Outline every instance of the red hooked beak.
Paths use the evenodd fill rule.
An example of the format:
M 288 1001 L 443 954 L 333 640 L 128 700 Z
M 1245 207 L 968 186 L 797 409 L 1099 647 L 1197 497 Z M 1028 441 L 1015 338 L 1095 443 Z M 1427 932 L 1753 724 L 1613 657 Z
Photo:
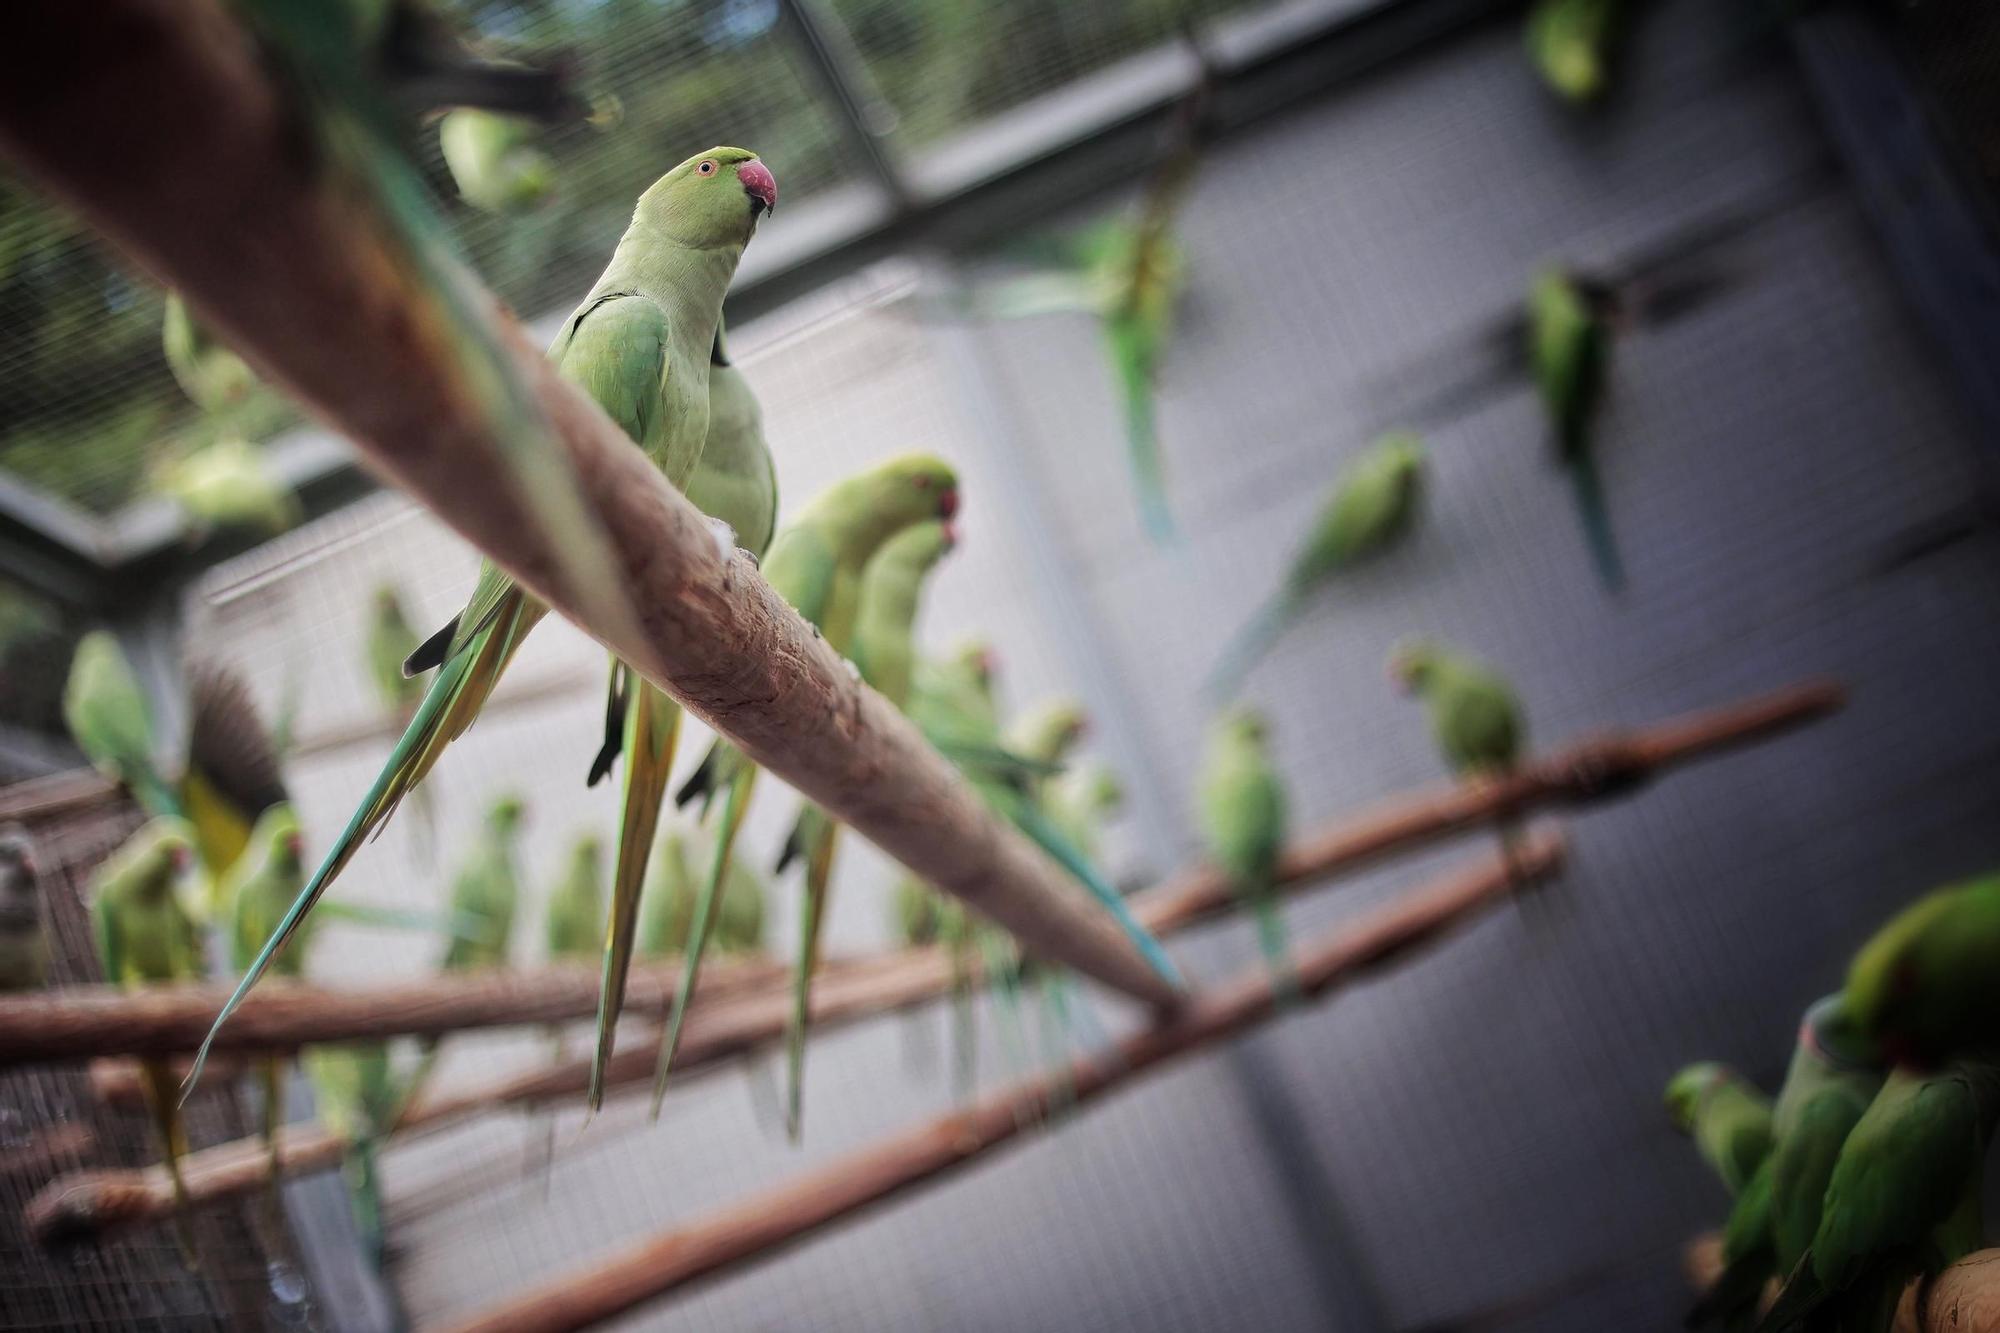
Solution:
M 955 548 L 958 543 L 958 537 L 955 528 L 948 518 L 943 524 L 942 533 L 945 551 L 949 551 Z
M 938 516 L 948 522 L 955 516 L 959 508 L 959 495 L 956 487 L 949 487 L 941 493 L 938 504 Z
M 186 871 L 191 861 L 191 850 L 185 847 L 175 847 L 170 854 L 171 865 L 176 872 Z
M 774 176 L 758 159 L 743 162 L 738 168 L 738 177 L 747 195 L 761 205 L 761 211 L 774 211 L 777 197 L 777 188 Z
M 295 858 L 302 854 L 302 836 L 297 833 L 291 833 L 285 837 L 283 845 L 287 853 Z

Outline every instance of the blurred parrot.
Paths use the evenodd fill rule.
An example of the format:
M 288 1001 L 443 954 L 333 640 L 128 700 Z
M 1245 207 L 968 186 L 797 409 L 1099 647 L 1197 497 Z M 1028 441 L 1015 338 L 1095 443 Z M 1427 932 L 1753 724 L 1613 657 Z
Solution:
M 1043 789 L 1044 779 L 1060 769 L 1070 753 L 1088 732 L 1088 716 L 1080 701 L 1068 696 L 1054 696 L 1020 712 L 1010 719 L 1000 735 L 1000 750 L 1027 762 L 1023 774 L 1027 789 L 1039 797 Z
M 33 840 L 24 826 L 9 823 L 0 826 L 0 992 L 38 989 L 46 984 L 49 959 Z
M 1209 694 L 1218 701 L 1232 695 L 1245 675 L 1298 618 L 1312 598 L 1340 574 L 1391 548 L 1410 530 L 1418 507 L 1425 454 L 1422 439 L 1411 432 L 1393 432 L 1375 442 L 1338 474 L 1304 545 L 1296 552 L 1277 591 L 1250 618 L 1222 654 L 1208 681 Z
M 204 958 L 194 921 L 179 900 L 175 885 L 193 862 L 192 832 L 178 819 L 156 818 L 141 828 L 101 865 L 92 880 L 91 907 L 96 943 L 107 983 L 132 990 L 154 984 L 198 981 L 205 975 Z M 184 1211 L 188 1200 L 179 1165 L 188 1148 L 171 1071 L 164 1062 L 153 1058 L 139 1063 L 146 1100 L 160 1137 L 177 1208 Z M 184 1229 L 181 1245 L 192 1266 L 192 1246 Z
M 165 297 L 162 336 L 163 351 L 171 373 L 189 399 L 207 413 L 219 412 L 244 401 L 257 386 L 257 378 L 242 359 L 194 321 L 179 293 L 169 291 Z
M 1211 857 L 1226 876 L 1233 891 L 1255 914 L 1260 942 L 1273 983 L 1289 998 L 1297 987 L 1287 955 L 1285 924 L 1277 902 L 1277 866 L 1284 846 L 1287 804 L 1283 783 L 1269 753 L 1268 726 L 1261 713 L 1241 708 L 1223 714 L 1212 724 L 1200 787 L 1201 828 Z
M 1717 1063 L 1701 1062 L 1683 1067 L 1669 1083 L 1664 1097 L 1675 1128 L 1693 1137 L 1699 1152 L 1732 1196 L 1740 1196 L 1747 1182 L 1769 1154 L 1772 1141 L 1772 1109 L 1770 1100 L 1733 1069 Z
M 550 352 L 559 372 L 593 397 L 676 486 L 686 484 L 702 453 L 708 426 L 708 354 L 715 343 L 723 295 L 759 219 L 776 202 L 776 180 L 753 152 L 719 147 L 677 165 L 646 191 L 604 274 L 558 333 Z M 490 562 L 465 609 L 411 656 L 407 672 L 439 668 L 424 700 L 346 829 L 336 840 L 260 959 L 247 971 L 215 1022 L 218 1029 L 256 982 L 266 962 L 371 834 L 479 713 L 518 647 L 547 609 Z M 664 785 L 674 724 L 661 721 L 668 698 L 648 685 L 640 685 L 629 725 L 644 742 L 627 744 L 627 807 L 651 784 Z M 577 539 L 589 550 L 596 538 L 588 532 Z M 199 1077 L 206 1042 L 190 1077 Z M 621 840 L 638 829 L 621 826 Z
M 645 958 L 684 957 L 702 883 L 695 879 L 694 868 L 702 868 L 704 878 L 714 863 L 711 841 L 705 829 L 672 820 L 662 829 L 646 884 L 635 952 Z M 740 859 L 730 858 L 706 948 L 727 955 L 747 955 L 762 952 L 766 888 L 755 867 Z
M 2000 1071 L 1984 1064 L 1958 1063 L 1930 1077 L 1903 1070 L 1892 1072 L 1846 1139 L 1834 1163 L 1811 1247 L 1758 1327 L 1764 1333 L 1836 1323 L 1843 1329 L 1887 1330 L 1904 1287 L 1912 1279 L 1932 1275 L 1982 1245 L 1981 1191 L 1982 1165 L 2000 1107 Z
M 892 459 L 822 491 L 775 539 L 763 568 L 772 586 L 839 652 L 846 653 L 861 606 L 863 573 L 878 550 L 905 529 L 934 519 L 948 525 L 960 505 L 957 476 L 950 466 L 932 455 L 914 454 Z M 805 848 L 807 867 L 799 954 L 788 1053 L 791 1070 L 788 1125 L 795 1138 L 799 1128 L 799 1077 L 812 972 L 817 963 L 819 929 L 838 825 L 809 805 L 786 848 Z M 719 792 L 726 798 L 707 881 L 718 885 L 754 781 L 755 767 L 719 739 L 675 798 L 683 805 L 699 796 L 711 804 Z M 699 966 L 708 910 L 698 899 L 688 964 L 662 1049 L 655 1091 L 656 1112 Z
M 1427 640 L 1410 640 L 1392 654 L 1391 673 L 1402 687 L 1425 702 L 1439 750 L 1454 773 L 1473 779 L 1504 780 L 1517 768 L 1527 728 L 1517 697 L 1504 679 L 1482 664 Z M 1496 816 L 1496 827 L 1513 889 L 1518 891 L 1530 882 L 1519 870 L 1517 817 L 1510 811 Z
M 603 941 L 602 839 L 596 832 L 585 832 L 575 840 L 564 875 L 549 898 L 546 919 L 546 952 L 552 963 L 595 957 Z
M 1594 425 L 1609 374 L 1612 334 L 1606 308 L 1608 298 L 1559 269 L 1549 268 L 1536 275 L 1527 300 L 1529 356 L 1533 373 L 1553 434 L 1558 462 L 1570 479 L 1584 534 L 1603 584 L 1614 592 L 1623 585 L 1624 575 L 1605 500 L 1595 454 Z
M 1838 1155 L 1846 1139 L 1881 1089 L 1886 1071 L 1879 1050 L 1859 1034 L 1839 994 L 1817 1000 L 1805 1013 L 1775 1109 L 1772 1187 L 1773 1226 L 1778 1273 L 1790 1273 L 1811 1243 L 1821 1218 L 1822 1204 Z
M 245 532 L 267 537 L 279 535 L 298 525 L 304 515 L 296 495 L 270 473 L 262 447 L 240 438 L 222 438 L 177 461 L 162 472 L 160 491 L 178 501 L 193 522 L 192 535 L 198 541 L 215 532 Z
M 404 1085 L 396 1078 L 388 1043 L 379 1042 L 310 1046 L 301 1060 L 315 1091 L 316 1116 L 326 1128 L 347 1141 L 342 1170 L 362 1248 L 372 1267 L 381 1268 L 384 1234 L 377 1162 L 378 1141 L 391 1130 L 407 1101 Z
M 526 118 L 493 113 L 475 108 L 460 108 L 447 112 L 439 123 L 439 142 L 442 156 L 462 199 L 485 212 L 504 215 L 528 211 L 546 202 L 555 194 L 557 169 L 553 158 L 537 145 L 538 131 L 534 123 Z
M 1747 1330 L 1769 1276 L 1776 1270 L 1772 1208 L 1773 1159 L 1768 1154 L 1738 1193 L 1724 1227 L 1722 1241 L 1723 1274 L 1686 1318 L 1686 1326 L 1695 1329 L 1721 1316 L 1729 1333 Z
M 1044 804 L 1057 829 L 1089 859 L 1097 860 L 1102 826 L 1124 808 L 1126 797 L 1124 784 L 1110 768 L 1097 764 L 1079 768 L 1069 768 L 1060 776 L 1050 779 L 1044 790 Z
M 1592 101 L 1602 94 L 1609 82 L 1611 49 L 1623 25 L 1627 0 L 1538 0 L 1529 12 L 1525 38 L 1531 59 L 1549 87 L 1569 101 L 1579 103 Z
M 302 835 L 291 805 L 279 803 L 261 813 L 251 838 L 253 850 L 238 858 L 224 877 L 220 900 L 228 906 L 228 940 L 232 967 L 247 967 L 303 885 Z M 279 1177 L 278 1131 L 283 1120 L 283 1058 L 273 1055 L 258 1060 L 265 1133 L 274 1189 Z M 272 960 L 271 969 L 278 976 L 296 978 L 305 975 L 305 956 L 312 933 L 310 926 L 296 932 L 290 944 Z
M 614 662 L 606 716 L 605 741 L 587 779 L 592 786 L 606 775 L 620 752 L 629 752 L 602 980 L 590 1096 L 592 1110 L 601 1105 L 603 1065 L 610 1055 L 635 940 L 644 884 L 663 807 L 681 711 L 671 698 Z M 688 498 L 741 542 L 754 560 L 764 555 L 777 519 L 778 483 L 755 394 L 728 356 L 725 327 L 718 321 L 708 354 L 709 414 L 701 460 L 687 485 Z M 742 803 L 732 800 L 725 838 L 732 843 Z
M 289 802 L 276 747 L 263 723 L 247 683 L 232 670 L 204 659 L 187 664 L 191 716 L 185 765 L 177 788 L 181 807 L 192 826 L 197 850 L 210 892 L 201 909 L 203 920 L 219 920 L 230 901 L 222 889 L 223 877 L 250 846 L 256 824 L 264 813 Z
M 2000 874 L 1991 874 L 1932 892 L 1897 914 L 1864 944 L 1850 965 L 1843 993 L 1856 1026 L 1898 1063 L 1918 1070 L 1935 1069 L 1954 1059 L 1992 1056 L 2000 1052 Z
M 421 639 L 409 621 L 396 585 L 384 582 L 375 591 L 366 639 L 368 675 L 384 708 L 399 720 L 399 725 L 406 725 L 423 698 L 425 687 L 420 677 L 404 674 L 403 663 L 418 649 Z
M 154 757 L 156 741 L 151 708 L 114 634 L 95 629 L 82 636 L 75 649 L 63 697 L 64 720 L 73 740 L 100 773 L 124 787 L 147 813 L 157 818 L 180 815 L 180 800 L 161 776 Z
M 927 576 L 953 547 L 956 538 L 948 521 L 926 521 L 908 527 L 882 545 L 863 571 L 851 655 L 864 680 L 900 709 L 907 706 L 916 656 L 914 626 Z

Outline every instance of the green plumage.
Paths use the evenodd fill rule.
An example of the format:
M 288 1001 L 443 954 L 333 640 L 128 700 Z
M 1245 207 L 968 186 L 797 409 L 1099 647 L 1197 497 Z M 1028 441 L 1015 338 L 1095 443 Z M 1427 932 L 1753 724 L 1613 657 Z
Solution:
M 101 774 L 123 785 L 149 814 L 157 818 L 181 815 L 180 801 L 158 772 L 154 756 L 156 741 L 150 707 L 115 636 L 106 630 L 86 632 L 75 649 L 63 697 L 64 719 L 73 740 Z
M 506 968 L 519 898 L 517 847 L 523 804 L 517 797 L 505 796 L 496 801 L 487 815 L 481 837 L 453 881 L 450 904 L 458 929 L 449 942 L 441 966 L 448 971 Z
M 603 866 L 602 839 L 595 833 L 585 833 L 576 839 L 562 876 L 548 900 L 545 928 L 546 955 L 552 962 L 596 958 L 604 937 Z
M 939 520 L 914 524 L 883 544 L 864 569 L 851 655 L 864 680 L 900 709 L 908 703 L 916 654 L 914 628 L 926 579 L 939 560 L 953 548 L 953 537 L 949 525 Z
M 1858 1028 L 1898 1059 L 1933 1068 L 1954 1059 L 2000 1055 L 2000 875 L 1989 875 L 1932 892 L 1896 915 L 1862 946 L 1849 967 L 1843 996 Z
M 1277 902 L 1276 871 L 1286 832 L 1287 802 L 1283 784 L 1268 751 L 1268 727 L 1261 714 L 1241 708 L 1219 718 L 1212 724 L 1200 785 L 1200 823 L 1210 855 L 1226 876 L 1234 892 L 1251 908 L 1257 920 L 1260 943 L 1273 977 L 1291 985 L 1283 920 Z
M 406 1087 L 396 1077 L 387 1042 L 311 1046 L 303 1054 L 302 1063 L 314 1088 L 317 1118 L 330 1130 L 349 1142 L 343 1157 L 343 1175 L 362 1249 L 373 1267 L 381 1266 L 384 1234 L 377 1163 L 378 1140 L 392 1127 L 405 1102 Z
M 705 829 L 670 820 L 662 830 L 647 878 L 637 939 L 637 954 L 650 958 L 685 957 L 698 897 L 713 862 L 713 842 Z M 705 947 L 724 954 L 754 954 L 763 949 L 766 888 L 756 868 L 738 858 L 730 858 Z
M 257 378 L 241 358 L 196 323 L 179 293 L 166 293 L 161 344 L 169 369 L 188 398 L 207 413 L 219 413 L 244 401 L 257 386 Z
M 1526 30 L 1526 42 L 1530 58 L 1549 87 L 1571 102 L 1588 102 L 1601 95 L 1609 83 L 1612 48 L 1622 25 L 1627 0 L 1538 0 L 1529 13 Z
M 216 532 L 245 532 L 264 537 L 276 536 L 296 526 L 305 516 L 297 498 L 268 468 L 262 447 L 240 438 L 223 438 L 173 463 L 160 475 L 160 492 L 178 501 L 187 514 L 196 540 Z
M 1771 1101 L 1734 1071 L 1722 1065 L 1704 1062 L 1682 1068 L 1668 1085 L 1666 1101 L 1676 1127 L 1692 1136 L 1699 1152 L 1733 1197 L 1739 1195 L 1748 1181 L 1769 1154 L 1773 1138 Z
M 1430 642 L 1414 641 L 1400 648 L 1393 659 L 1393 671 L 1424 702 L 1439 750 L 1452 771 L 1464 775 L 1502 776 L 1517 765 L 1523 745 L 1525 728 L 1522 711 L 1513 690 L 1500 675 L 1475 660 Z
M 34 844 L 26 829 L 18 824 L 0 824 L 0 993 L 38 989 L 47 981 L 49 953 Z
M 366 638 L 368 676 L 383 707 L 405 724 L 426 692 L 421 677 L 406 675 L 402 667 L 421 642 L 404 609 L 399 592 L 394 584 L 382 584 L 375 592 Z
M 1815 1003 L 1805 1014 L 1775 1109 L 1772 1193 L 1777 1272 L 1789 1273 L 1812 1242 L 1834 1165 L 1848 1136 L 1881 1089 L 1885 1070 L 1878 1051 L 1858 1034 L 1840 996 L 1835 995 Z
M 231 966 L 246 968 L 275 928 L 303 885 L 302 834 L 290 804 L 277 804 L 264 811 L 254 827 L 249 846 L 224 877 L 218 897 L 226 907 Z M 264 1132 L 270 1159 L 273 1191 L 280 1177 L 278 1132 L 284 1114 L 283 1087 L 284 1060 L 268 1055 L 259 1059 Z M 281 977 L 304 977 L 306 956 L 312 932 L 309 922 L 272 961 L 270 970 Z
M 1208 680 L 1213 697 L 1225 698 L 1234 693 L 1243 677 L 1301 615 L 1308 603 L 1342 573 L 1394 547 L 1412 529 L 1421 497 L 1425 452 L 1421 438 L 1410 432 L 1392 432 L 1373 443 L 1338 475 L 1304 543 L 1294 555 L 1276 592 L 1258 609 L 1223 652 Z
M 538 129 L 530 119 L 463 107 L 444 114 L 439 123 L 440 151 L 462 198 L 483 211 L 504 215 L 527 211 L 545 202 L 555 193 L 557 172 L 554 160 L 537 145 Z
M 1586 541 L 1603 585 L 1614 591 L 1623 585 L 1624 575 L 1605 500 L 1595 453 L 1595 423 L 1608 381 L 1612 337 L 1599 300 L 1570 275 L 1552 267 L 1536 274 L 1527 299 L 1528 353 L 1533 375 L 1552 432 L 1558 464 L 1569 478 Z

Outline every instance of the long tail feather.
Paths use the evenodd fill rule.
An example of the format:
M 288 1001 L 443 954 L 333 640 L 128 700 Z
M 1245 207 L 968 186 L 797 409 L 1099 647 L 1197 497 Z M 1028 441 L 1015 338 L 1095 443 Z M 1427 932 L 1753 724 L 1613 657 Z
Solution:
M 140 1064 L 143 1093 L 161 1142 L 164 1164 L 169 1175 L 176 1214 L 176 1236 L 184 1261 L 191 1271 L 199 1266 L 187 1217 L 189 1199 L 180 1163 L 189 1150 L 184 1124 L 179 1113 L 179 1102 L 170 1066 L 160 1062 L 147 1061 Z
M 1230 641 L 1210 673 L 1206 687 L 1211 702 L 1222 703 L 1233 697 L 1247 674 L 1270 650 L 1289 628 L 1295 616 L 1298 600 L 1288 587 L 1281 589 L 1261 605 Z
M 281 1176 L 280 1170 L 281 1158 L 279 1136 L 285 1119 L 283 1097 L 283 1061 L 276 1057 L 259 1061 L 258 1075 L 263 1106 L 263 1129 L 269 1165 L 270 1191 L 274 1199 L 279 1195 Z
M 688 936 L 684 944 L 682 973 L 673 1009 L 660 1046 L 652 1095 L 651 1116 L 656 1121 L 660 1113 L 672 1060 L 677 1052 L 681 1034 L 723 890 L 741 820 L 758 770 L 753 766 L 745 766 L 737 773 L 728 790 L 715 835 L 707 874 L 693 906 Z
M 133 797 L 149 816 L 156 818 L 187 818 L 187 812 L 181 799 L 167 784 L 150 762 L 141 761 L 126 766 L 125 779 Z
M 1148 535 L 1156 544 L 1167 544 L 1175 539 L 1176 531 L 1167 495 L 1164 462 L 1157 434 L 1153 379 L 1155 359 L 1153 341 L 1133 317 L 1114 316 L 1106 325 L 1106 337 L 1125 416 L 1128 452 L 1143 524 Z
M 380 774 L 350 821 L 227 1000 L 200 1047 L 183 1087 L 182 1099 L 197 1084 L 216 1035 L 361 845 L 391 817 L 403 797 L 426 776 L 443 750 L 469 727 L 486 701 L 518 646 L 543 613 L 542 606 L 518 591 L 476 643 L 442 667 Z
M 1261 950 L 1270 973 L 1278 1002 L 1282 1005 L 1295 1001 L 1298 993 L 1297 978 L 1289 954 L 1286 928 L 1273 886 L 1265 885 L 1258 888 L 1252 895 L 1252 909 Z
M 1624 572 L 1596 464 L 1586 449 L 1568 456 L 1563 466 L 1570 479 L 1580 522 L 1594 564 L 1604 586 L 1615 593 L 1624 585 Z
M 671 770 L 681 712 L 677 702 L 656 687 L 644 681 L 638 683 L 628 717 L 624 748 L 627 766 L 611 907 L 608 923 L 588 1099 L 590 1111 L 600 1110 L 605 1092 L 605 1068 L 613 1049 L 616 1022 L 623 1005 L 632 952 L 636 939 L 641 893 Z
M 802 1134 L 802 1089 L 805 1043 L 808 1025 L 811 987 L 819 956 L 819 946 L 833 857 L 839 825 L 830 819 L 824 819 L 807 862 L 799 958 L 793 980 L 792 1007 L 787 1028 L 787 1134 L 796 1143 Z
M 343 1173 L 348 1189 L 351 1208 L 362 1250 L 374 1268 L 380 1269 L 384 1251 L 384 1236 L 376 1155 L 376 1143 L 373 1137 L 363 1137 L 354 1142 L 343 1164 Z
M 1089 861 L 1039 810 L 1024 802 L 1013 814 L 1014 821 L 1025 834 L 1067 870 L 1108 910 L 1122 930 L 1161 977 L 1177 988 L 1184 984 L 1179 971 L 1157 940 L 1132 914 L 1124 898 L 1102 878 Z
M 955 903 L 946 903 L 943 910 L 953 914 L 940 927 L 940 937 L 948 951 L 953 1016 L 954 1070 L 954 1095 L 958 1101 L 968 1100 L 976 1087 L 977 1071 L 976 1013 L 970 968 L 972 949 L 964 910 Z

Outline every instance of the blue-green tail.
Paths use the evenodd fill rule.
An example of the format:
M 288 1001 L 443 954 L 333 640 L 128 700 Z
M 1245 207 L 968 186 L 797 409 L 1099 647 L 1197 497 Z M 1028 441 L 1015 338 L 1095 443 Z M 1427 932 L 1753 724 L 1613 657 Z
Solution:
M 1580 521 L 1593 563 L 1604 586 L 1613 593 L 1622 589 L 1625 576 L 1604 496 L 1599 472 L 1588 451 L 1582 451 L 1569 456 L 1563 464 L 1570 478 Z
M 672 1061 L 678 1049 L 684 1024 L 722 894 L 742 816 L 758 769 L 747 765 L 738 770 L 728 789 L 714 840 L 708 871 L 693 907 L 688 936 L 684 944 L 682 972 L 673 1010 L 660 1045 L 652 1096 L 651 1117 L 656 1120 L 660 1114 Z
M 1266 600 L 1229 642 L 1209 675 L 1206 690 L 1211 703 L 1224 703 L 1234 696 L 1248 672 L 1267 654 L 1291 625 L 1299 601 L 1288 585 Z
M 1180 973 L 1157 940 L 1132 914 L 1124 898 L 1102 878 L 1088 860 L 1041 811 L 1024 800 L 1009 813 L 1017 827 L 1068 871 L 1109 911 L 1117 923 L 1155 971 L 1177 989 L 1184 984 Z
M 1172 544 L 1177 534 L 1167 495 L 1164 461 L 1158 438 L 1154 392 L 1155 344 L 1136 317 L 1113 316 L 1107 323 L 1105 332 L 1125 418 L 1128 452 L 1144 530 L 1157 545 Z
M 810 1018 L 810 992 L 817 965 L 834 849 L 840 825 L 826 818 L 819 826 L 811 852 L 807 858 L 799 956 L 794 973 L 792 1003 L 787 1032 L 787 1054 L 788 1076 L 786 1121 L 788 1137 L 797 1143 L 802 1133 L 803 1068 L 806 1036 Z

